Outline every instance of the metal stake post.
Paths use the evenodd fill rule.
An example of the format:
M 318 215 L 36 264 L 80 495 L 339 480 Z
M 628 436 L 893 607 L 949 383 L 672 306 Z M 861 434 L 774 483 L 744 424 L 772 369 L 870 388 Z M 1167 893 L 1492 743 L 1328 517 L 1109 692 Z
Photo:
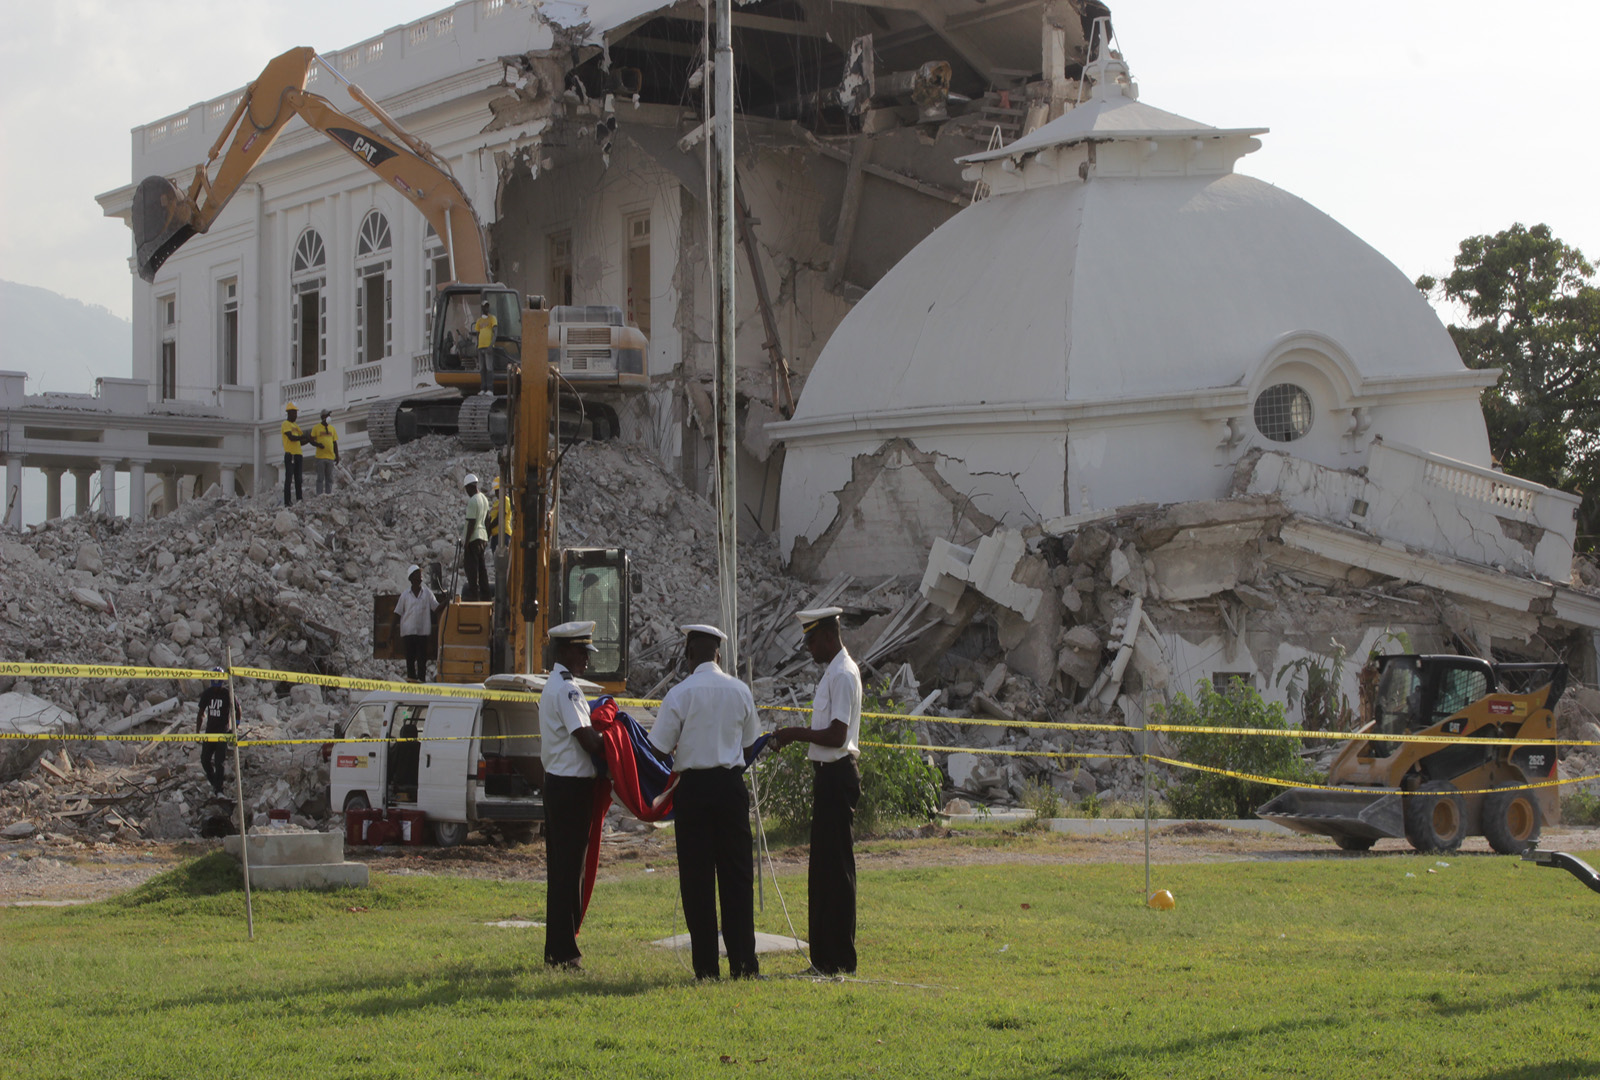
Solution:
M 716 403 L 716 442 L 719 576 L 722 625 L 728 636 L 724 659 L 728 670 L 739 671 L 738 640 L 736 477 L 737 437 L 735 406 L 735 279 L 736 269 L 734 175 L 734 69 L 731 36 L 732 0 L 716 0 L 715 101 L 713 135 L 716 158 L 714 198 L 717 309 L 715 343 Z
M 248 845 L 248 825 L 243 794 L 238 738 L 237 706 L 233 687 L 231 646 L 227 650 L 227 674 L 229 718 L 232 735 L 232 748 L 236 785 L 236 805 L 240 829 L 240 847 L 247 912 L 247 931 L 249 939 L 253 941 L 253 902 L 251 890 Z
M 1144 837 L 1145 895 L 1147 903 L 1151 894 L 1150 837 L 1149 745 L 1148 717 L 1141 714 L 1140 737 L 1144 804 Z

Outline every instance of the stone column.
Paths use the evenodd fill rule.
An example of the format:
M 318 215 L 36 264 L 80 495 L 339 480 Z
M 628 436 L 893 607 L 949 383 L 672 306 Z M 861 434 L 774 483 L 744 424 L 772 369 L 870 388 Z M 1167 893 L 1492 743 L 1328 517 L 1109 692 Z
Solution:
M 4 496 L 4 523 L 14 529 L 20 530 L 22 526 L 21 495 L 22 459 L 20 455 L 13 454 L 6 457 L 6 478 Z
M 163 496 L 163 516 L 172 513 L 178 507 L 179 491 L 178 477 L 175 471 L 162 474 Z
M 115 486 L 117 467 L 117 461 L 113 459 L 101 459 L 100 464 L 101 492 L 101 511 L 108 517 L 116 517 L 116 503 Z
M 72 470 L 75 481 L 75 515 L 81 516 L 89 512 L 91 499 L 90 492 L 91 471 L 87 469 L 76 468 Z
M 64 470 L 60 468 L 48 468 L 43 470 L 46 478 L 47 519 L 53 519 L 61 517 L 62 511 L 61 488 L 61 482 Z
M 230 499 L 235 497 L 236 469 L 230 465 L 222 465 L 220 469 L 220 485 L 224 499 Z
M 132 522 L 139 523 L 146 520 L 146 481 L 145 470 L 146 462 L 135 460 L 129 463 L 130 481 L 130 500 L 129 515 Z

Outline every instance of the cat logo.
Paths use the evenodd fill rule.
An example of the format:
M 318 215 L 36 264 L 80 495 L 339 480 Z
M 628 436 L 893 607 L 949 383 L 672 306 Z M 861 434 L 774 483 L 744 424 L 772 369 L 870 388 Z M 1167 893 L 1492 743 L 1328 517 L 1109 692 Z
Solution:
M 1464 723 L 1461 721 L 1453 721 L 1445 724 L 1445 732 L 1453 734 L 1460 734 L 1464 728 Z
M 347 147 L 354 154 L 370 167 L 376 168 L 391 158 L 398 156 L 396 151 L 380 143 L 375 142 L 362 133 L 345 128 L 329 127 L 328 134 Z

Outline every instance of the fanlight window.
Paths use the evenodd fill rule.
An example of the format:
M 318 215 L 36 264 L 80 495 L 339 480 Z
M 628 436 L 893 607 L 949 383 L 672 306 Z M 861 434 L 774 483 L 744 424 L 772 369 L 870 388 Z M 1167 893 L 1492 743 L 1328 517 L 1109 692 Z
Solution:
M 361 259 L 388 250 L 391 245 L 390 227 L 385 216 L 376 209 L 367 214 L 363 221 L 358 235 L 357 258 Z
M 296 275 L 318 269 L 326 264 L 326 251 L 320 235 L 313 229 L 307 229 L 301 236 L 296 245 L 292 265 L 292 272 Z

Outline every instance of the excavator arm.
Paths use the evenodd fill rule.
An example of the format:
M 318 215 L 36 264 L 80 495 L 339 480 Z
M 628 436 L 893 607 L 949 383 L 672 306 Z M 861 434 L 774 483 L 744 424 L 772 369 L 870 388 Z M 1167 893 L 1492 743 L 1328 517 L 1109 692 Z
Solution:
M 342 80 L 354 100 L 372 113 L 390 134 L 381 134 L 349 116 L 324 97 L 304 90 L 311 64 L 319 59 L 313 49 L 299 46 L 273 59 L 248 88 L 185 192 L 165 176 L 149 176 L 141 182 L 134 196 L 132 222 L 139 276 L 151 282 L 162 264 L 195 233 L 206 233 L 284 127 L 295 116 L 331 139 L 413 203 L 446 242 L 454 281 L 481 284 L 488 280 L 486 245 L 480 223 L 467 196 L 444 162 L 421 140 L 408 133 L 373 100 L 324 61 L 323 68 Z M 218 157 L 231 135 L 232 142 L 218 165 Z

